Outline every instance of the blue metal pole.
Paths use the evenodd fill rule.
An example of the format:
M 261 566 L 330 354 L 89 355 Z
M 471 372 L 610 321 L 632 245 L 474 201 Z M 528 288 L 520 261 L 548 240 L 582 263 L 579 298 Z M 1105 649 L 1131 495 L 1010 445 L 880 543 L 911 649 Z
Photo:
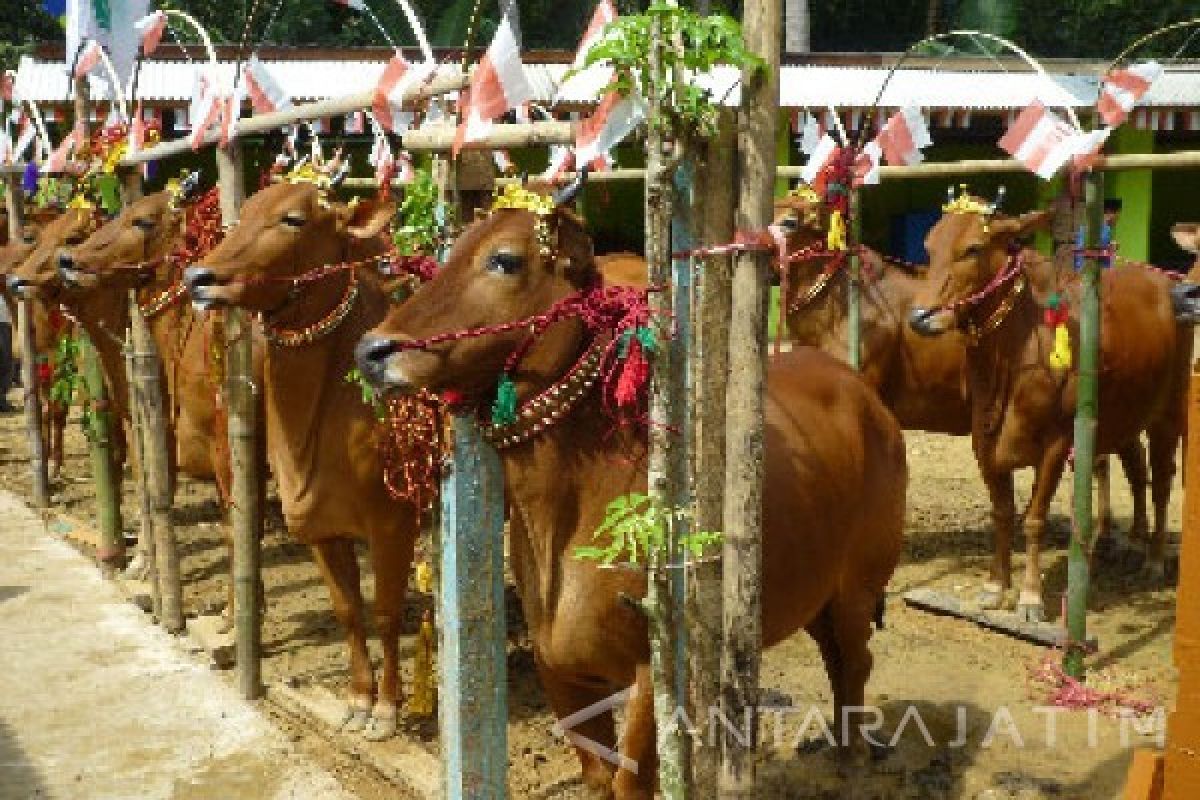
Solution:
M 453 459 L 442 486 L 440 617 L 441 623 L 439 719 L 443 754 L 445 797 L 449 800 L 498 800 L 507 796 L 507 696 L 503 537 L 504 511 L 503 475 L 497 453 L 484 441 L 474 420 L 460 415 L 453 418 Z

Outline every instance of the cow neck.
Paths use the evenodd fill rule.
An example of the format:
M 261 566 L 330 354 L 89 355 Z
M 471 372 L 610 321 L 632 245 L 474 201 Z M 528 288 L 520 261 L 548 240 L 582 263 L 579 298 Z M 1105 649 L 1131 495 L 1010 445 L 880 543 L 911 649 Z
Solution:
M 124 358 L 124 342 L 121 337 L 128 324 L 128 311 L 124 292 L 101 291 L 66 298 L 62 305 L 77 319 L 88 335 L 99 357 L 107 381 L 109 393 L 108 402 L 115 408 L 123 419 L 128 419 L 128 384 Z
M 646 438 L 633 427 L 615 427 L 605 408 L 599 390 L 585 391 L 568 418 L 515 445 L 499 449 L 510 507 L 523 523 L 511 530 L 522 540 L 513 542 L 514 568 L 522 585 L 523 603 L 534 605 L 541 615 L 549 615 L 555 606 L 563 562 L 572 546 L 584 543 L 578 537 L 590 537 L 593 531 L 580 528 L 581 517 L 586 517 L 590 510 L 599 512 L 610 497 L 644 489 Z M 529 399 L 563 379 L 564 371 L 548 379 L 519 381 L 519 397 Z M 526 373 L 545 375 L 546 353 L 535 348 L 526 358 Z M 593 341 L 581 336 L 566 363 L 575 364 L 587 353 Z
M 823 256 L 818 261 L 821 270 L 812 280 L 803 284 L 793 279 L 792 283 L 797 289 L 787 301 L 788 309 L 785 315 L 789 328 L 790 338 L 802 344 L 818 346 L 832 335 L 836 336 L 845 323 L 846 300 L 848 292 L 847 279 L 843 276 L 848 274 L 847 268 L 839 268 L 832 273 L 824 273 L 831 257 Z M 790 269 L 797 270 L 802 266 L 797 266 Z
M 369 406 L 360 401 L 358 389 L 346 383 L 345 377 L 353 366 L 353 349 L 362 336 L 382 319 L 387 307 L 387 298 L 377 283 L 366 277 L 359 281 L 359 298 L 342 323 L 327 335 L 302 347 L 268 346 L 265 361 L 266 382 L 265 401 L 269 428 L 268 445 L 273 454 L 272 460 L 304 486 L 309 486 L 316 478 L 318 435 L 323 415 L 345 413 L 374 414 Z M 333 289 L 315 284 L 307 287 L 314 297 L 324 298 L 325 306 L 307 302 L 303 308 L 315 310 L 332 306 Z M 348 398 L 349 405 L 335 406 L 331 394 Z M 319 282 L 343 286 L 343 281 L 339 279 Z
M 263 314 L 264 331 L 268 342 L 275 347 L 304 347 L 328 336 L 344 323 L 351 314 L 361 289 L 356 269 L 350 268 L 304 285 L 291 295 L 281 309 Z

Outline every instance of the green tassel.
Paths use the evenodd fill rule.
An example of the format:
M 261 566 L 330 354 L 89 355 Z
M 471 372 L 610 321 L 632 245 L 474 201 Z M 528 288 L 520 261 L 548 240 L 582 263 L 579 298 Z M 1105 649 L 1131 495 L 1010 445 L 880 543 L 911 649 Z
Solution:
M 491 421 L 493 425 L 507 425 L 516 421 L 517 395 L 515 386 L 509 374 L 505 373 L 501 377 L 497 387 L 495 400 L 492 408 Z
M 1050 295 L 1046 304 L 1046 307 L 1053 310 L 1057 310 L 1061 304 L 1061 298 L 1059 292 L 1055 292 Z
M 635 334 L 638 338 L 644 353 L 648 355 L 653 355 L 656 351 L 658 343 L 657 338 L 654 332 L 651 328 L 642 326 L 636 329 Z

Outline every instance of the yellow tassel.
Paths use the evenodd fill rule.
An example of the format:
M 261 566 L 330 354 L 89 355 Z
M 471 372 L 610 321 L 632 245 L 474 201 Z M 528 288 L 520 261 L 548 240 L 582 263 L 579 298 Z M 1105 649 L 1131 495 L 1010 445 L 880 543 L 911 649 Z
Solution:
M 1055 326 L 1054 337 L 1054 345 L 1049 357 L 1049 363 L 1052 368 L 1059 369 L 1070 369 L 1072 362 L 1072 357 L 1070 345 L 1069 328 L 1064 324 Z
M 414 658 L 414 674 L 411 694 L 407 706 L 408 714 L 416 716 L 430 716 L 435 713 L 436 703 L 436 689 L 434 683 L 434 656 L 433 651 L 434 633 L 431 612 L 425 611 L 417 637 Z
M 845 221 L 841 210 L 834 210 L 831 214 L 827 236 L 827 249 L 832 252 L 844 251 L 847 249 Z
M 417 591 L 426 594 L 432 593 L 433 587 L 433 579 L 432 568 L 429 562 L 425 561 L 419 561 L 415 567 L 415 582 Z

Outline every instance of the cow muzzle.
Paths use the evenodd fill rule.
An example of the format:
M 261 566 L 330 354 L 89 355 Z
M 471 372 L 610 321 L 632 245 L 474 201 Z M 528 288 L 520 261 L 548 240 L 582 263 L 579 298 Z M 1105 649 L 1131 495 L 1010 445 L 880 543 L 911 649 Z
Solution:
M 81 270 L 71 254 L 64 252 L 58 255 L 58 274 L 64 285 L 69 288 L 93 288 L 96 283 L 94 274 Z
M 1183 324 L 1192 325 L 1200 323 L 1200 285 L 1184 281 L 1174 285 L 1170 289 L 1173 310 L 1176 321 Z
M 216 275 L 210 268 L 198 266 L 187 267 L 184 273 L 184 283 L 188 292 L 191 296 L 194 308 L 200 311 L 212 310 L 224 305 L 224 299 L 215 295 L 214 290 L 218 289 L 219 283 Z
M 359 341 L 354 350 L 355 362 L 363 376 L 373 385 L 382 389 L 407 389 L 412 385 L 398 364 L 400 349 L 395 341 L 389 338 L 367 334 Z
M 7 286 L 11 294 L 20 299 L 26 300 L 31 299 L 36 296 L 36 287 L 28 280 L 11 274 L 7 279 Z
M 913 309 L 909 315 L 909 325 L 917 334 L 930 337 L 940 335 L 951 329 L 954 325 L 953 312 L 940 308 L 927 309 L 918 307 Z

